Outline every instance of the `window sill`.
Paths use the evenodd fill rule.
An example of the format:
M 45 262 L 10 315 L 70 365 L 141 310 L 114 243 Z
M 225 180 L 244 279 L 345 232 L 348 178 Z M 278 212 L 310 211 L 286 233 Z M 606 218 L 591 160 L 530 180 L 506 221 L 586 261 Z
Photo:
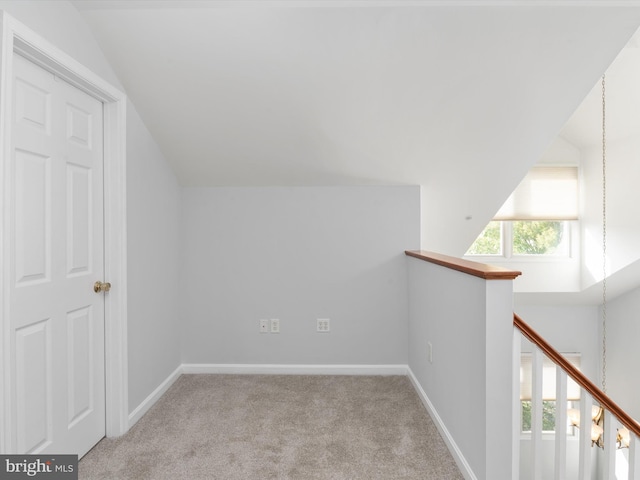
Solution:
M 522 263 L 530 263 L 543 264 L 547 263 L 552 264 L 563 263 L 567 263 L 577 260 L 573 257 L 569 256 L 514 256 L 509 258 L 499 255 L 492 256 L 490 255 L 484 255 L 470 256 L 466 255 L 461 258 L 468 260 L 486 263 L 515 264 Z
M 542 441 L 548 441 L 555 442 L 555 432 L 542 432 Z M 530 433 L 520 433 L 520 441 L 531 441 L 532 437 Z M 567 434 L 567 441 L 579 441 L 579 436 L 576 434 Z

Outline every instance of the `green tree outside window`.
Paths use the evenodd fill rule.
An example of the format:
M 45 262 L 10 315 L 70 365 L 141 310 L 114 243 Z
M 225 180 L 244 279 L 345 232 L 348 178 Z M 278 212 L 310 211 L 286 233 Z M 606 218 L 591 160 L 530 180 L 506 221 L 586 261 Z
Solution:
M 471 247 L 467 252 L 468 255 L 500 255 L 502 252 L 501 222 L 497 221 L 491 221 L 475 241 Z
M 546 432 L 551 432 L 555 431 L 556 400 L 546 400 L 541 403 L 543 408 L 542 415 L 542 430 Z M 522 421 L 522 432 L 529 432 L 532 430 L 531 419 L 531 414 L 532 402 L 527 400 L 521 402 L 522 408 L 522 413 L 521 417 Z
M 556 221 L 515 221 L 512 223 L 513 255 L 550 255 L 556 253 L 562 240 L 563 232 L 563 227 L 562 222 Z

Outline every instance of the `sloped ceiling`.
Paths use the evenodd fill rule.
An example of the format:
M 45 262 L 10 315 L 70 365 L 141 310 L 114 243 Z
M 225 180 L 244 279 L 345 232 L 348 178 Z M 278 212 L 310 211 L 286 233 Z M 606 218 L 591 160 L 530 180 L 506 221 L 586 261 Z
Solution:
M 423 247 L 460 256 L 533 164 L 538 160 L 603 72 L 640 24 L 640 9 L 632 2 L 402 1 L 102 1 L 80 0 L 73 2 L 90 25 L 136 107 L 184 186 L 286 186 L 384 184 L 423 185 Z

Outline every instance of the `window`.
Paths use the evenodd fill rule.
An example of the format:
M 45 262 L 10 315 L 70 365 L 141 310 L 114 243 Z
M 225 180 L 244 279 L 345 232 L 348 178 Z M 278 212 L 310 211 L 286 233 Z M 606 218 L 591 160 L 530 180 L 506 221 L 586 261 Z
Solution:
M 570 253 L 570 221 L 578 219 L 578 176 L 576 167 L 534 167 L 503 205 L 491 221 L 467 251 L 466 255 L 480 255 L 501 256 L 506 258 L 527 256 L 534 257 L 544 256 L 567 257 Z
M 556 410 L 557 406 L 556 397 L 556 365 L 548 358 L 543 355 L 542 378 L 542 425 L 543 433 L 556 432 Z M 530 433 L 532 428 L 531 410 L 532 406 L 532 353 L 521 353 L 520 378 L 521 427 L 521 433 Z M 567 403 L 564 407 L 565 409 L 576 408 L 580 398 L 580 388 L 572 379 L 568 379 L 567 392 Z M 578 368 L 580 367 L 580 354 L 574 353 L 562 354 L 570 363 Z M 574 427 L 567 425 L 567 434 L 574 434 Z
M 548 433 L 555 432 L 556 400 L 543 400 L 542 423 L 542 429 L 544 433 Z M 532 402 L 529 400 L 521 400 L 521 433 L 530 433 L 532 429 L 531 422 L 531 414 Z M 567 409 L 574 407 L 572 406 L 573 402 L 567 402 Z
M 507 258 L 529 256 L 566 257 L 570 252 L 570 224 L 565 221 L 542 220 L 526 221 L 521 220 L 515 221 L 494 221 L 489 223 L 467 251 L 465 255 L 501 256 Z

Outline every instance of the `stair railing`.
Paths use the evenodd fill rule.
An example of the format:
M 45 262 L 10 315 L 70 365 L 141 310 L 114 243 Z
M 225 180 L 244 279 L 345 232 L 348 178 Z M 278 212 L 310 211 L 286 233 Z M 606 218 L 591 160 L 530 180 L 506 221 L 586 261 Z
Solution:
M 549 358 L 556 366 L 556 408 L 555 451 L 553 463 L 553 480 L 565 480 L 567 476 L 567 428 L 569 424 L 567 409 L 567 381 L 570 377 L 581 389 L 580 402 L 579 429 L 578 480 L 591 480 L 594 468 L 598 469 L 595 478 L 606 480 L 640 480 L 640 424 L 626 412 L 518 316 L 514 314 L 514 325 L 518 331 L 534 345 L 532 357 L 531 433 L 531 468 L 528 472 L 533 480 L 550 480 L 543 473 L 543 463 L 550 460 L 543 458 L 542 439 L 542 409 L 543 405 L 542 392 L 543 355 Z M 592 412 L 598 412 L 604 415 L 603 431 L 597 445 L 592 438 Z M 618 448 L 628 448 L 628 458 L 625 465 L 621 464 L 620 455 L 615 455 Z M 599 445 L 603 449 L 600 460 L 595 467 L 592 458 L 594 449 L 599 450 Z M 520 369 L 520 358 L 514 360 Z

